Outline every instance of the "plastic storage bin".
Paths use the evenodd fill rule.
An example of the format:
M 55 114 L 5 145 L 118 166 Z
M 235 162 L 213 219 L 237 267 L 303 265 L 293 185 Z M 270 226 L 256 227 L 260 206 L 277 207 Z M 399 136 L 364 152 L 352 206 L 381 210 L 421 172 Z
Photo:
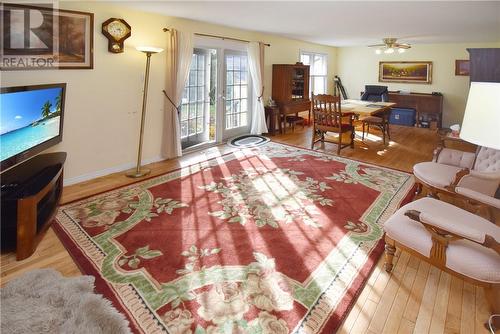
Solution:
M 393 124 L 407 126 L 414 126 L 416 122 L 416 113 L 415 109 L 405 108 L 390 108 L 392 109 L 389 121 L 390 124 Z

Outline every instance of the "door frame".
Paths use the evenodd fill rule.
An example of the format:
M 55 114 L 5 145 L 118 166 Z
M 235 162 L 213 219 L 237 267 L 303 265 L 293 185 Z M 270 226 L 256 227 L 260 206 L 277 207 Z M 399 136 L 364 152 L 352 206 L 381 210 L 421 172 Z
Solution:
M 218 144 L 223 142 L 232 137 L 250 132 L 252 116 L 253 87 L 252 85 L 250 72 L 248 72 L 248 85 L 250 89 L 248 97 L 248 108 L 249 108 L 247 129 L 239 131 L 231 131 L 227 132 L 225 129 L 225 117 L 224 113 L 225 109 L 225 100 L 221 97 L 225 95 L 225 85 L 226 81 L 225 64 L 225 51 L 242 52 L 247 53 L 247 43 L 202 36 L 195 36 L 194 44 L 196 48 L 215 49 L 217 53 L 217 64 L 216 111 L 216 124 L 215 143 Z

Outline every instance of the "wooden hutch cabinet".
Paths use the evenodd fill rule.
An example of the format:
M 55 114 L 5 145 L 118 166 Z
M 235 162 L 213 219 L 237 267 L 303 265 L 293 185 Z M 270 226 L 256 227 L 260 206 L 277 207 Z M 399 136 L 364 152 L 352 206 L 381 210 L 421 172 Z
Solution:
M 294 65 L 286 64 L 273 64 L 272 93 L 272 98 L 277 104 L 280 109 L 280 114 L 295 114 L 299 112 L 310 110 L 309 85 L 309 65 L 303 65 L 299 63 Z
M 500 48 L 471 48 L 467 49 L 470 55 L 470 82 L 500 82 Z

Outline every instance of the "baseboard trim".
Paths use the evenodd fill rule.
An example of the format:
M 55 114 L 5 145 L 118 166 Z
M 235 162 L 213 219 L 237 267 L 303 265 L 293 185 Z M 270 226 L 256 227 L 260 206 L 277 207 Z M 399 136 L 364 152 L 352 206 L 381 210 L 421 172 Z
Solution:
M 115 173 L 122 172 L 135 167 L 137 163 L 133 162 L 128 163 L 124 164 L 104 169 L 89 173 L 84 174 L 74 177 L 64 179 L 64 186 L 67 186 L 75 184 L 86 181 L 103 176 Z M 145 165 L 165 160 L 166 159 L 161 156 L 151 158 L 142 160 L 142 164 Z

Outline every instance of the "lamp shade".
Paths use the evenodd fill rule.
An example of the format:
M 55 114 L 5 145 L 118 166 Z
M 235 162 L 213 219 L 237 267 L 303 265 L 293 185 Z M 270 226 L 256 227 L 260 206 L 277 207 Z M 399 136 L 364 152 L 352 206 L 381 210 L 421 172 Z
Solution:
M 146 53 L 159 53 L 163 51 L 163 49 L 162 48 L 147 46 L 139 46 L 135 48 L 138 49 L 136 50 Z
M 459 138 L 477 145 L 496 149 L 500 149 L 500 83 L 492 82 L 471 82 L 469 93 L 466 106 L 465 113 Z

